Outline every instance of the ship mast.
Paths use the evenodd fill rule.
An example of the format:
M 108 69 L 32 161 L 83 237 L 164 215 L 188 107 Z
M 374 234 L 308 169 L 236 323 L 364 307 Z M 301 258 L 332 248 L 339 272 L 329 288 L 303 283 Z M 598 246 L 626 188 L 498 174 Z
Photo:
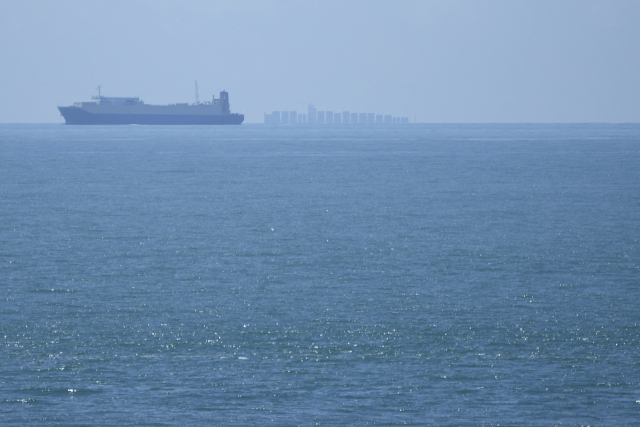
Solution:
M 195 81 L 195 104 L 198 105 L 199 103 L 198 86 L 197 81 Z
M 101 96 L 101 86 L 99 85 L 97 87 L 98 95 L 99 99 Z

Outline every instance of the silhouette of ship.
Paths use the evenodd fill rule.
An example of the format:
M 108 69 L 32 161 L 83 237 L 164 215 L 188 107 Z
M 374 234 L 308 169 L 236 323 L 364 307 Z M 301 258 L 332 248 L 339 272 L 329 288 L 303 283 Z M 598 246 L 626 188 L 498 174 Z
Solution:
M 166 105 L 154 105 L 146 104 L 137 97 L 102 97 L 98 86 L 98 96 L 92 96 L 92 102 L 79 102 L 67 107 L 58 106 L 58 108 L 67 125 L 129 125 L 133 124 L 142 125 L 240 125 L 244 119 L 244 115 L 230 112 L 229 97 L 227 91 L 222 91 L 218 100 L 213 97 L 211 101 L 200 103 L 198 99 L 196 82 L 196 100 L 195 104 L 181 103 Z

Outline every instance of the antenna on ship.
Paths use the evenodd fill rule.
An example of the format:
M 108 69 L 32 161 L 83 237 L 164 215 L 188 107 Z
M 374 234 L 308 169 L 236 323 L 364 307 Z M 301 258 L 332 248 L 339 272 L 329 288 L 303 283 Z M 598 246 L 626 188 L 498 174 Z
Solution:
M 98 95 L 99 98 L 101 95 L 100 90 L 101 92 L 101 87 L 99 84 L 97 87 Z
M 195 104 L 198 105 L 199 103 L 198 86 L 197 81 L 195 81 Z

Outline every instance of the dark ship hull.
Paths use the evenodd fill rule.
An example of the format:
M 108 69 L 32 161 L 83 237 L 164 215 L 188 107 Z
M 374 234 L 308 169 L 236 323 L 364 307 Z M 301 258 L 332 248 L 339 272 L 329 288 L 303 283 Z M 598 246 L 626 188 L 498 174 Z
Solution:
M 64 118 L 67 125 L 131 125 L 135 124 L 140 125 L 240 125 L 244 120 L 244 115 L 240 114 L 173 114 L 110 114 L 89 112 L 80 108 L 73 107 L 57 107 Z

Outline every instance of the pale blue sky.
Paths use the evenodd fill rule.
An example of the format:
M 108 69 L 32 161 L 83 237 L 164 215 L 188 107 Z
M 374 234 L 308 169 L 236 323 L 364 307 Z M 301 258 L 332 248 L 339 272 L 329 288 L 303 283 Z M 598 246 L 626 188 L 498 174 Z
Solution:
M 610 1 L 577 0 L 413 1 L 337 0 L 309 1 L 69 1 L 1 1 L 0 10 L 0 122 L 63 122 L 55 106 L 89 99 L 99 83 L 105 96 L 139 96 L 149 103 L 192 102 L 194 79 L 199 83 L 201 101 L 224 89 L 230 92 L 232 111 L 245 113 L 247 122 L 263 122 L 263 113 L 275 110 L 304 110 L 311 101 L 320 110 L 363 112 L 416 117 L 423 122 L 640 122 L 640 0 Z

